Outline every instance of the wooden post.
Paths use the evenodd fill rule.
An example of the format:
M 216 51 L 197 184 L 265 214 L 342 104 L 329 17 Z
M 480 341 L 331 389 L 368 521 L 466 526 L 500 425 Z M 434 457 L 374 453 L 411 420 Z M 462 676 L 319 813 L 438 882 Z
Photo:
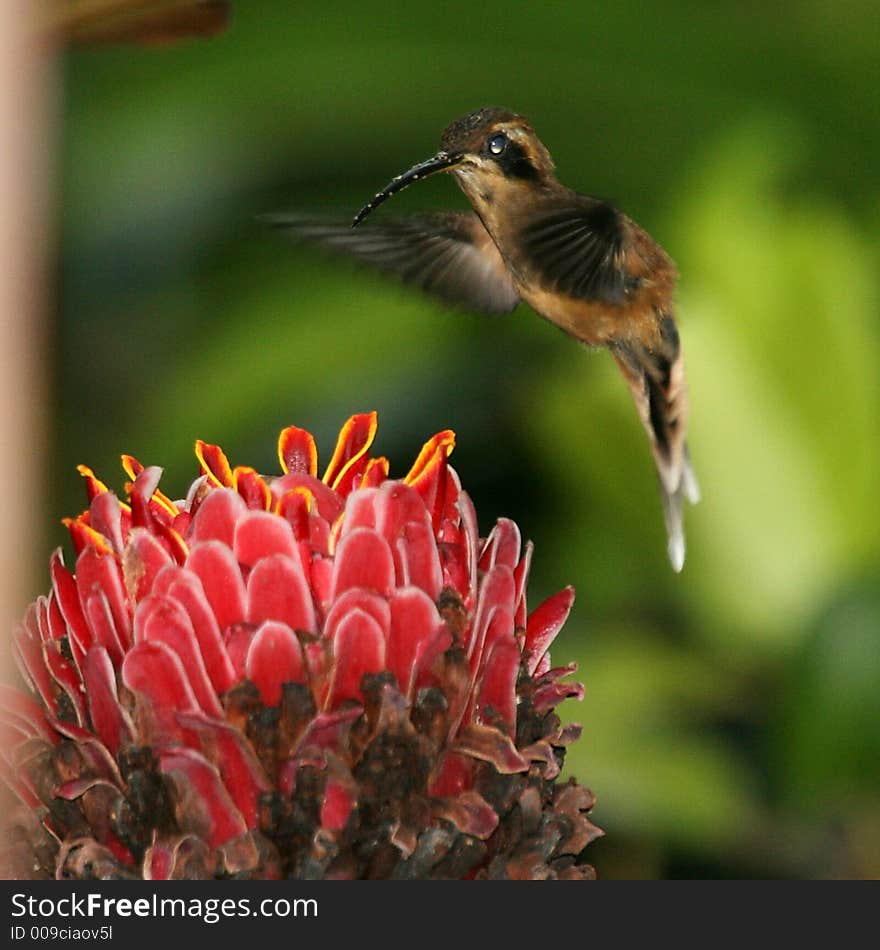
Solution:
M 5 0 L 0 5 L 0 235 L 0 679 L 9 682 L 13 676 L 10 635 L 13 623 L 21 617 L 27 604 L 48 587 L 44 479 L 52 464 L 46 458 L 46 436 L 48 381 L 45 330 L 47 267 L 47 201 L 51 164 L 49 122 L 51 52 L 37 44 L 35 14 L 40 5 L 30 0 Z

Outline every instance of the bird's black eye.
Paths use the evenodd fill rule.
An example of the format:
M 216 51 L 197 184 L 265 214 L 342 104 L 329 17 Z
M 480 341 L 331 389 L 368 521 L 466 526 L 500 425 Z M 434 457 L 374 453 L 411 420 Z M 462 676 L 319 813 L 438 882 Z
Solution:
M 502 133 L 499 133 L 492 136 L 488 141 L 488 150 L 494 155 L 500 155 L 505 149 L 508 144 L 508 139 L 506 135 Z

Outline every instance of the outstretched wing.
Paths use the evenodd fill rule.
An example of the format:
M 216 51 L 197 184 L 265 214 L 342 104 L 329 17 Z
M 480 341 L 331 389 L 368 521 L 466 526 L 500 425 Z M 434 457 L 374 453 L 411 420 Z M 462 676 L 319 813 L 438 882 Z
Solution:
M 699 500 L 699 489 L 689 459 L 686 438 L 688 404 L 684 368 L 677 329 L 671 316 L 662 316 L 659 323 L 660 342 L 650 349 L 636 342 L 619 343 L 612 346 L 612 352 L 629 386 L 642 422 L 649 436 L 659 476 L 668 541 L 669 556 L 675 570 L 680 571 L 684 563 L 685 545 L 683 526 L 683 500 L 695 503 Z
M 266 220 L 273 226 L 287 231 L 294 236 L 352 256 L 444 300 L 449 304 L 490 314 L 508 313 L 515 308 L 520 299 L 499 251 L 478 217 L 472 213 L 450 212 L 388 220 L 377 226 L 363 225 L 358 228 L 297 214 L 268 216 Z
M 540 211 L 532 208 L 519 232 L 520 243 L 525 259 L 540 279 L 544 289 L 575 298 L 609 304 L 622 304 L 628 293 L 638 288 L 640 280 L 627 272 L 624 250 L 628 242 L 629 221 L 611 205 L 601 200 L 571 193 L 564 201 L 546 204 Z

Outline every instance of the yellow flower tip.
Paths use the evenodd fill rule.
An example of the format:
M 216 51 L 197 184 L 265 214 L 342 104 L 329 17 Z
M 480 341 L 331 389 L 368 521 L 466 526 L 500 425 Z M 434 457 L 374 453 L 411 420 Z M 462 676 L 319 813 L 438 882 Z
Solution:
M 88 524 L 88 511 L 75 518 L 63 518 L 62 523 L 69 531 L 77 556 L 85 547 L 92 547 L 102 554 L 112 554 L 113 550 L 109 542 L 104 535 L 97 531 Z
M 231 473 L 231 481 L 230 486 L 244 498 L 250 508 L 255 508 L 267 511 L 271 510 L 273 503 L 271 491 L 268 485 L 261 475 L 251 466 L 237 466 Z
M 390 469 L 390 461 L 385 457 L 378 457 L 369 460 L 361 478 L 360 488 L 374 487 L 380 484 L 389 477 Z
M 374 440 L 377 428 L 377 412 L 372 412 L 354 415 L 345 423 L 340 432 L 333 455 L 322 478 L 324 483 L 335 489 L 339 486 L 345 474 L 349 472 L 354 464 L 365 455 Z
M 144 467 L 136 458 L 128 454 L 122 454 L 120 457 L 123 469 L 127 475 L 132 481 L 136 479 L 139 474 L 143 471 Z
M 306 486 L 299 486 L 291 490 L 296 494 L 300 496 L 305 500 L 306 510 L 307 513 L 312 513 L 315 503 L 315 497 L 313 492 Z
M 195 454 L 201 466 L 202 472 L 207 475 L 210 481 L 214 484 L 221 487 L 231 487 L 233 483 L 233 473 L 228 459 L 220 447 L 197 439 L 195 443 Z
M 403 480 L 408 484 L 413 484 L 420 480 L 428 472 L 441 461 L 449 457 L 455 446 L 455 434 L 452 430 L 448 429 L 437 433 L 425 443 L 420 453 L 409 472 Z
M 317 449 L 313 436 L 307 431 L 295 426 L 289 426 L 282 430 L 279 436 L 278 445 L 278 456 L 282 471 L 285 475 L 291 471 L 306 473 L 313 477 L 317 477 L 317 468 L 318 460 Z
M 88 496 L 90 500 L 102 493 L 109 491 L 108 486 L 102 481 L 96 477 L 92 469 L 86 465 L 80 464 L 76 469 L 79 474 L 86 480 Z

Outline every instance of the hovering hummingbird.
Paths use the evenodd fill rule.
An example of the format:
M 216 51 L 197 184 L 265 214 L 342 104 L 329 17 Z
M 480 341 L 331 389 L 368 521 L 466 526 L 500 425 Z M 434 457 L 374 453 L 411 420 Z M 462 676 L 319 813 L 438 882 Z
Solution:
M 686 440 L 688 406 L 683 361 L 673 311 L 673 294 L 677 275 L 674 263 L 659 245 L 631 219 L 606 201 L 576 193 L 556 180 L 553 158 L 524 118 L 506 109 L 487 106 L 452 122 L 442 134 L 440 152 L 394 178 L 357 213 L 350 227 L 292 215 L 271 217 L 274 225 L 358 258 L 455 305 L 494 314 L 510 312 L 523 300 L 543 317 L 585 345 L 610 349 L 625 379 L 649 437 L 659 477 L 670 561 L 677 572 L 684 564 L 683 499 L 696 503 L 700 492 L 690 464 Z M 357 228 L 380 204 L 412 183 L 439 172 L 451 172 L 475 212 L 445 212 L 384 221 L 380 226 Z

